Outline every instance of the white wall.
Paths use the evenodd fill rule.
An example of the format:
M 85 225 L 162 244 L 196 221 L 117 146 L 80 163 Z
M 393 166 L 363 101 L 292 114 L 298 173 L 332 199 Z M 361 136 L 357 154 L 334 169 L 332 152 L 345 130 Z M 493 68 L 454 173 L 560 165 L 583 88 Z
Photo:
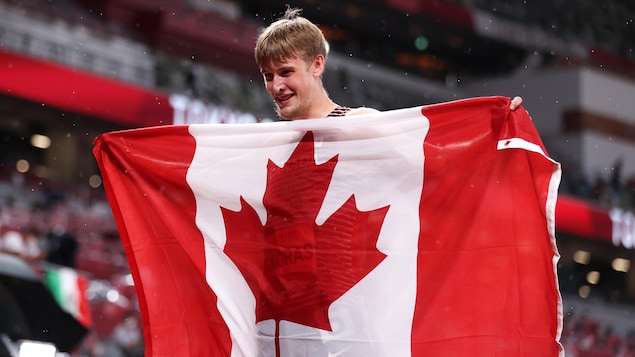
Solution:
M 625 78 L 621 78 L 603 71 L 584 69 L 579 71 L 580 81 L 580 100 L 582 109 L 588 110 L 614 118 L 635 125 L 635 80 Z
M 562 69 L 554 68 L 547 70 L 521 72 L 511 77 L 484 80 L 461 87 L 465 96 L 493 95 L 522 96 L 524 106 L 529 112 L 551 156 L 564 164 L 576 166 L 590 179 L 601 173 L 605 178 L 610 177 L 614 162 L 620 157 L 624 160 L 622 179 L 635 173 L 635 137 L 629 140 L 612 137 L 606 134 L 595 132 L 565 134 L 562 129 L 562 116 L 565 111 L 573 109 L 583 110 L 605 116 L 635 126 L 635 81 L 619 77 L 602 70 L 586 68 L 574 68 Z

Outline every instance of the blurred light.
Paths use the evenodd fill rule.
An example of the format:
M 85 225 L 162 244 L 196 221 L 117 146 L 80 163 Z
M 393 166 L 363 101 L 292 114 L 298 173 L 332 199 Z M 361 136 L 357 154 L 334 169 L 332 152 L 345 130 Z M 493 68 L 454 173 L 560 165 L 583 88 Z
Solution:
M 630 269 L 630 260 L 622 258 L 617 258 L 613 260 L 611 265 L 613 269 L 619 272 L 628 272 Z
M 586 278 L 587 282 L 593 285 L 596 285 L 599 281 L 600 277 L 600 273 L 597 271 L 591 271 L 587 274 Z
M 126 285 L 129 286 L 134 286 L 134 282 L 132 274 L 126 274 L 121 277 L 121 282 Z
M 590 259 L 590 253 L 586 251 L 580 250 L 577 251 L 573 253 L 573 259 L 576 263 L 586 265 L 589 263 Z
M 88 180 L 89 186 L 93 188 L 97 188 L 101 186 L 102 182 L 102 180 L 100 176 L 98 175 L 91 175 Z
M 26 340 L 19 341 L 19 357 L 54 357 L 57 351 L 55 346 L 53 344 Z
M 114 289 L 110 289 L 106 294 L 106 298 L 109 302 L 113 303 L 118 301 L 120 297 L 120 295 L 118 291 Z
M 590 294 L 591 290 L 591 287 L 587 285 L 585 285 L 580 287 L 578 293 L 581 298 L 588 298 Z
M 89 300 L 102 300 L 106 298 L 109 290 L 111 289 L 110 283 L 106 281 L 98 280 L 91 280 L 86 291 L 86 295 Z
M 424 51 L 428 48 L 429 44 L 429 40 L 424 36 L 417 36 L 414 43 L 415 48 L 420 51 Z
M 51 141 L 49 137 L 44 135 L 39 134 L 35 134 L 31 136 L 31 140 L 30 141 L 32 146 L 42 149 L 46 149 L 50 147 L 51 143 Z
M 30 165 L 28 161 L 23 159 L 21 159 L 16 162 L 16 170 L 21 173 L 25 173 L 26 172 L 30 169 Z

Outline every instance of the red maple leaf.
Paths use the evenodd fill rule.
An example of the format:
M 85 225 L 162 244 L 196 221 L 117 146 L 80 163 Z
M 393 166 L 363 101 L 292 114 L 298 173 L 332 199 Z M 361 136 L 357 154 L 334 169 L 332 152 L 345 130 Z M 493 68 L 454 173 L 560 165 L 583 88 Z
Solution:
M 328 313 L 329 305 L 349 290 L 378 265 L 387 256 L 376 249 L 376 242 L 389 206 L 369 211 L 358 211 L 353 195 L 321 225 L 316 224 L 316 218 L 321 207 L 338 160 L 338 155 L 319 165 L 315 164 L 313 134 L 308 131 L 282 168 L 269 160 L 268 165 L 267 186 L 263 200 L 268 215 L 264 227 L 254 209 L 241 197 L 241 209 L 237 212 L 221 207 L 226 229 L 227 239 L 224 251 L 236 265 L 245 278 L 256 299 L 256 322 L 272 319 L 278 323 L 282 320 L 331 331 Z

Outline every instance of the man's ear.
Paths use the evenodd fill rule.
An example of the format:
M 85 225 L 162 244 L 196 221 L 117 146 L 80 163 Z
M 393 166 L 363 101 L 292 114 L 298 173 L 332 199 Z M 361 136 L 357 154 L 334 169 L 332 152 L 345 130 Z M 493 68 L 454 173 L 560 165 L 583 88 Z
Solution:
M 318 54 L 314 59 L 312 65 L 312 67 L 313 75 L 317 77 L 321 77 L 324 71 L 325 67 L 325 58 L 322 54 Z

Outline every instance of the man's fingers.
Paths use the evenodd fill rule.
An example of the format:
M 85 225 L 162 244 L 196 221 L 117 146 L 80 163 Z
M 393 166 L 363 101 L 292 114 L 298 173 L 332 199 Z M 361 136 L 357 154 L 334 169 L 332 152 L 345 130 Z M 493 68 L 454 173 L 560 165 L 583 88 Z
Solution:
M 510 109 L 513 110 L 517 109 L 522 103 L 522 98 L 518 96 L 517 96 L 513 98 L 510 105 Z

